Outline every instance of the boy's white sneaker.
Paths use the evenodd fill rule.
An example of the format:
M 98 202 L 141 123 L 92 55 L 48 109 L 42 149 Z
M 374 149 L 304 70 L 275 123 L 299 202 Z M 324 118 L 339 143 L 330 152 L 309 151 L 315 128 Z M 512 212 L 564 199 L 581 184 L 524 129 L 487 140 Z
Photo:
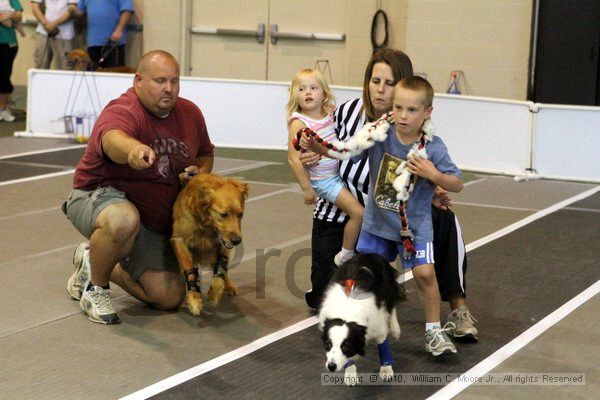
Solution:
M 425 336 L 425 350 L 435 356 L 450 354 L 456 354 L 457 352 L 456 348 L 452 341 L 448 335 L 448 332 L 455 328 L 454 322 L 447 322 L 443 328 L 436 328 L 426 331 Z

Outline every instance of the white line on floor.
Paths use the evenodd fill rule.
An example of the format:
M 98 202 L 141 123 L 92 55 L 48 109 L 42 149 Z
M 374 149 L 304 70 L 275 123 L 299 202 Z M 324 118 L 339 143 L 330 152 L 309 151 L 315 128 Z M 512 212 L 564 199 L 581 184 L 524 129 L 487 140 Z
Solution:
M 246 180 L 244 178 L 244 182 L 251 184 L 263 185 L 270 186 L 275 186 L 292 188 L 296 186 L 296 184 L 294 183 L 282 183 L 266 182 L 262 181 Z
M 583 304 L 600 292 L 600 280 L 595 283 L 531 327 L 498 350 L 437 392 L 428 398 L 428 400 L 449 399 L 457 395 L 473 383 L 473 381 L 487 373 L 521 349 L 547 330 L 567 316 Z
M 459 205 L 479 207 L 488 208 L 502 209 L 514 211 L 522 211 L 535 212 L 539 210 L 537 209 L 525 208 L 520 207 L 516 207 L 496 205 L 485 204 L 469 202 L 456 201 L 452 201 L 453 206 L 454 205 Z
M 217 171 L 216 172 L 220 174 L 229 174 L 237 172 L 240 172 L 248 170 L 255 169 L 267 166 L 279 164 L 274 162 L 269 162 L 263 161 L 265 162 L 256 162 L 252 164 L 238 167 L 235 167 L 223 170 Z
M 36 180 L 50 178 L 70 174 L 75 172 L 75 169 L 70 169 L 70 170 L 53 173 L 46 174 L 34 176 L 18 179 L 8 181 L 0 182 L 0 186 L 27 182 Z M 277 164 L 272 162 L 259 162 L 247 166 L 237 167 L 224 170 L 213 171 L 219 174 L 225 174 L 243 171 L 253 169 L 260 168 L 265 166 Z
M 55 206 L 49 208 L 41 209 L 15 214 L 0 217 L 0 221 L 4 221 L 3 220 L 15 218 L 22 217 L 48 212 L 60 211 L 60 207 L 59 206 Z
M 52 169 L 58 169 L 63 170 L 68 169 L 72 169 L 72 165 L 62 165 L 42 163 L 28 162 L 24 162 L 8 160 L 0 160 L 0 164 L 5 165 L 14 165 L 24 167 L 32 167 Z
M 600 209 L 595 209 L 579 207 L 565 207 L 566 210 L 580 211 L 585 212 L 600 213 Z
M 470 186 L 474 184 L 482 182 L 487 180 L 487 178 L 481 178 L 479 179 L 478 179 L 464 183 L 464 187 Z
M 68 150 L 86 147 L 86 145 L 72 145 L 68 146 L 54 148 L 38 150 L 20 153 L 12 154 L 1 156 L 0 155 L 0 160 L 4 159 L 20 157 L 46 153 L 60 151 Z
M 311 317 L 274 333 L 260 338 L 244 346 L 192 368 L 188 369 L 169 378 L 122 398 L 127 400 L 138 399 L 145 399 L 156 394 L 201 375 L 214 369 L 252 353 L 282 338 L 303 330 L 314 325 L 318 322 L 316 317 Z
M 47 321 L 37 321 L 35 325 L 29 326 L 12 331 L 4 332 L 6 333 L 0 335 L 0 340 L 10 336 L 21 333 L 25 331 L 63 319 L 67 317 L 80 314 L 80 311 L 75 311 Z M 13 263 L 22 262 L 28 259 L 32 259 L 68 249 L 72 251 L 76 247 L 78 243 L 74 243 L 66 246 L 40 253 L 30 255 L 0 264 L 0 268 Z M 267 255 L 274 250 L 279 250 L 310 240 L 311 236 L 312 235 L 308 234 L 284 242 L 278 243 L 264 250 L 263 254 Z M 246 262 L 256 258 L 258 253 L 256 251 L 242 257 L 240 263 Z M 126 293 L 122 293 L 120 297 L 111 297 L 114 302 L 116 303 L 123 298 L 131 298 L 131 296 Z M 208 273 L 212 276 L 212 272 L 208 271 L 201 271 Z M 256 342 L 261 341 L 258 338 Z M 409 279 L 412 278 L 412 274 L 411 274 Z
M 9 215 L 0 217 L 0 221 L 15 218 L 28 216 L 42 213 L 47 212 L 51 212 L 60 211 L 59 205 L 54 207 L 46 208 L 44 209 L 34 210 L 22 213 Z M 288 192 L 293 193 L 298 193 L 292 188 L 287 186 L 287 188 L 257 196 L 249 198 L 246 202 L 250 202 L 273 196 Z
M 288 331 L 289 327 L 273 333 L 261 339 L 257 339 L 250 344 L 229 352 L 224 355 L 208 361 L 158 382 L 122 398 L 127 400 L 140 399 L 146 399 L 196 377 L 247 355 L 254 351 L 266 346 L 301 330 L 300 328 L 292 332 Z M 600 186 L 597 187 L 565 200 L 525 218 L 511 225 L 485 237 L 467 245 L 467 251 L 473 250 L 483 245 L 499 238 L 513 231 L 564 207 L 575 202 L 590 196 L 600 191 Z M 317 323 L 316 317 L 312 317 L 299 322 L 291 327 L 296 327 L 303 326 L 302 330 Z M 398 281 L 407 281 L 413 278 L 409 270 Z M 547 326 L 543 325 L 543 329 L 540 333 L 548 329 L 551 325 Z M 265 341 L 260 341 L 265 338 L 269 339 Z
M 295 191 L 291 188 L 287 188 L 276 191 L 268 193 L 254 197 L 249 198 L 246 202 L 248 203 L 249 202 L 259 200 L 268 197 L 276 195 L 283 193 L 292 192 L 290 193 L 295 193 Z
M 516 230 L 543 217 L 561 209 L 571 204 L 591 196 L 600 191 L 600 185 L 555 204 L 545 209 L 541 210 L 506 227 L 471 243 L 466 246 L 467 250 L 468 251 L 472 250 L 490 242 Z
M 2 267 L 15 263 L 46 256 L 47 255 L 58 252 L 68 249 L 71 249 L 71 252 L 76 247 L 78 243 L 73 243 L 75 244 L 71 244 L 43 252 L 33 254 L 29 254 L 25 256 L 19 258 L 4 262 L 0 263 L 0 267 Z
M 17 179 L 8 181 L 0 182 L 0 186 L 3 186 L 13 184 L 22 183 L 43 179 L 56 177 L 71 174 L 75 172 L 75 168 L 70 170 L 64 171 L 46 174 L 28 177 L 26 178 Z

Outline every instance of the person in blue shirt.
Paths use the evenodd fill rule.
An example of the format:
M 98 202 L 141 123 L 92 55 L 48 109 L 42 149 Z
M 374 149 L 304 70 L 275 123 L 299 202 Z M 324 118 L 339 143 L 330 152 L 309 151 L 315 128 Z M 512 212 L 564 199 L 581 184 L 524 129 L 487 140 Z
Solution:
M 79 0 L 77 6 L 71 6 L 70 11 L 73 15 L 80 16 L 87 15 L 87 25 L 86 40 L 87 50 L 94 67 L 100 67 L 104 68 L 108 67 L 125 66 L 125 47 L 127 40 L 127 26 L 134 12 L 134 9 L 132 0 Z
M 460 192 L 463 187 L 461 172 L 452 161 L 441 138 L 428 132 L 426 127 L 431 116 L 434 91 L 429 82 L 417 75 L 400 80 L 394 89 L 393 112 L 394 125 L 389 128 L 386 140 L 377 143 L 361 156 L 369 156 L 371 186 L 360 236 L 357 245 L 359 253 L 377 253 L 392 261 L 400 254 L 404 268 L 411 268 L 420 293 L 426 319 L 425 350 L 435 356 L 457 352 L 447 333 L 449 327 L 442 328 L 440 322 L 440 295 L 434 269 L 433 250 L 433 232 L 431 205 L 436 185 L 449 192 Z M 395 180 L 404 174 L 408 179 Z M 400 172 L 398 166 L 405 168 Z M 388 190 L 393 185 L 394 190 Z

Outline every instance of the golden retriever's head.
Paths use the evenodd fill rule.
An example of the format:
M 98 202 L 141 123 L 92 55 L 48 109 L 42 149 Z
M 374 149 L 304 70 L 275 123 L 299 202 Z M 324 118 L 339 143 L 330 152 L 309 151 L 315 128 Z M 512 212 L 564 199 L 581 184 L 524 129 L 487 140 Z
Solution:
M 214 228 L 221 244 L 226 248 L 230 249 L 241 243 L 242 239 L 241 221 L 243 216 L 248 189 L 248 185 L 232 178 L 226 178 L 212 174 L 200 174 L 189 181 L 188 186 L 192 186 L 198 195 L 192 197 L 190 207 L 195 211 L 200 222 L 205 227 L 210 227 Z
M 91 60 L 86 50 L 80 49 L 75 49 L 65 53 L 67 61 L 67 65 L 72 69 L 78 71 L 83 71 L 87 70 Z

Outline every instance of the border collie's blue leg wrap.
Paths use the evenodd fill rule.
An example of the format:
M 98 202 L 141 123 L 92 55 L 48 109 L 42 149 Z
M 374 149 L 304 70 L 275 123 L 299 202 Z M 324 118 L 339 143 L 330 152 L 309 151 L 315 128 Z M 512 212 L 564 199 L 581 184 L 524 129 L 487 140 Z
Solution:
M 345 369 L 349 367 L 350 366 L 355 365 L 355 364 L 354 360 L 351 359 L 346 362 L 346 364 L 342 367 Z
M 391 350 L 390 345 L 389 339 L 385 339 L 382 343 L 378 344 L 378 350 L 380 361 L 380 365 L 382 366 L 393 365 L 394 361 Z

